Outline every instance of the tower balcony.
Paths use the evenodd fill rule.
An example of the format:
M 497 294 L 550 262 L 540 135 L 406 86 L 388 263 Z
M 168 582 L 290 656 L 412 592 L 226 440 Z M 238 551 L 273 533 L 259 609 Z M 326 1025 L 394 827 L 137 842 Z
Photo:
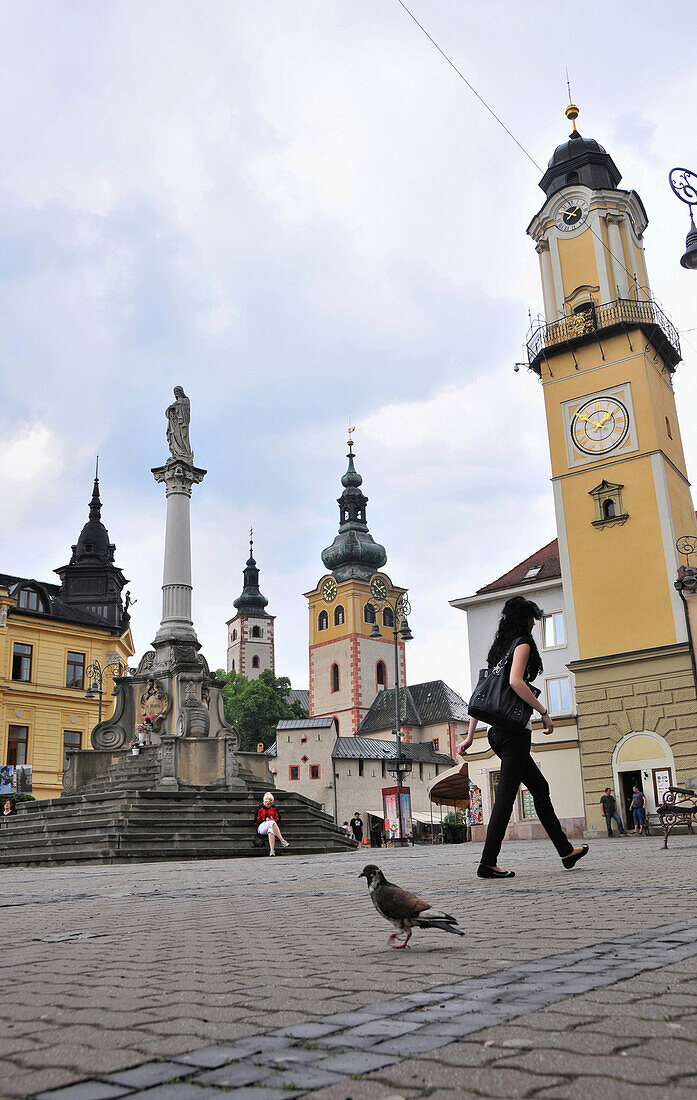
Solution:
M 671 373 L 682 359 L 678 331 L 655 300 L 618 299 L 607 304 L 600 305 L 590 302 L 577 306 L 573 314 L 548 324 L 541 322 L 533 325 L 527 342 L 528 364 L 540 376 L 542 361 L 564 350 L 570 350 L 572 354 L 577 347 L 594 342 L 598 344 L 604 361 L 603 338 L 625 332 L 631 350 L 633 350 L 632 334 L 639 330 L 655 353 L 661 357 Z

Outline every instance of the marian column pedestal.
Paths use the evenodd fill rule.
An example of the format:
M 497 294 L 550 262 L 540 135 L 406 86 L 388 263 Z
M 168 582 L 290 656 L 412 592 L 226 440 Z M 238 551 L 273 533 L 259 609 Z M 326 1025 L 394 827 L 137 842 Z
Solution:
M 192 591 L 190 509 L 192 486 L 201 482 L 207 472 L 195 466 L 189 439 L 190 404 L 181 386 L 174 389 L 175 400 L 167 410 L 169 458 L 165 464 L 151 470 L 156 481 L 165 485 L 167 510 L 162 593 L 162 618 L 151 649 L 142 656 L 136 671 L 115 679 L 118 695 L 113 717 L 95 726 L 90 739 L 95 750 L 124 749 L 134 736 L 136 727 L 149 715 L 148 747 L 157 746 L 161 772 L 157 788 L 163 790 L 197 787 L 243 789 L 247 786 L 239 776 L 239 733 L 226 722 L 223 708 L 222 683 L 212 675 L 197 638 L 192 619 Z M 64 781 L 65 790 L 80 788 L 79 776 L 69 774 L 72 768 L 88 766 L 74 755 Z

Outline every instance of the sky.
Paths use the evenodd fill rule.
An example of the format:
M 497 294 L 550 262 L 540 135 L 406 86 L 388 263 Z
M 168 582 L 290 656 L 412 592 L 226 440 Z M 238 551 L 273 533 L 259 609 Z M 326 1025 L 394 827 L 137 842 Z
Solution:
M 0 112 L 0 571 L 51 581 L 85 522 L 98 452 L 104 517 L 134 599 L 132 626 L 138 655 L 148 648 L 160 620 L 165 498 L 149 471 L 167 458 L 164 411 L 179 384 L 191 399 L 191 440 L 197 464 L 209 472 L 191 499 L 195 627 L 211 666 L 225 664 L 226 625 L 241 587 L 251 524 L 269 612 L 276 616 L 276 672 L 308 686 L 307 607 L 303 596 L 325 572 L 319 555 L 334 539 L 350 421 L 374 538 L 387 548 L 387 574 L 410 593 L 412 631 L 407 660 L 409 682 L 441 678 L 466 696 L 470 687 L 465 616 L 447 601 L 473 593 L 556 536 L 541 387 L 530 371 L 513 371 L 542 302 L 537 257 L 526 227 L 543 202 L 537 170 L 394 0 L 79 0 L 4 0 L 0 7 L 0 54 L 4 88 Z M 682 333 L 683 353 L 675 384 L 689 471 L 697 471 L 697 310 L 697 275 L 678 266 L 690 221 L 666 182 L 673 165 L 697 168 L 697 88 L 691 3 L 675 0 L 664 17 L 645 0 L 575 10 L 542 0 L 410 0 L 413 13 L 541 167 L 568 134 L 566 68 L 580 113 L 578 129 L 607 147 L 623 175 L 622 187 L 639 191 L 650 217 L 645 243 L 652 290 Z

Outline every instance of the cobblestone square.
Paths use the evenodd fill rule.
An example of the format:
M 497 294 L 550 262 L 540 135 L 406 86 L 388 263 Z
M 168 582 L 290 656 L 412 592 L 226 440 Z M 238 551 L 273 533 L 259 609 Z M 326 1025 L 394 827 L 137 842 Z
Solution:
M 14 869 L 4 871 L 2 969 L 7 998 L 1 1046 L 1 1096 L 80 1100 L 114 1097 L 182 1098 L 311 1096 L 316 1100 L 397 1100 L 401 1097 L 546 1097 L 563 1100 L 643 1096 L 693 1098 L 697 1071 L 697 915 L 694 910 L 697 840 L 677 835 L 666 852 L 658 838 L 592 841 L 590 855 L 571 873 L 565 872 L 549 843 L 508 842 L 501 863 L 517 871 L 515 880 L 484 882 L 474 876 L 481 846 L 473 844 L 326 856 L 51 869 Z M 358 871 L 372 857 L 393 880 L 460 918 L 466 938 L 415 931 L 411 950 L 393 951 L 386 945 L 390 928 L 376 915 Z

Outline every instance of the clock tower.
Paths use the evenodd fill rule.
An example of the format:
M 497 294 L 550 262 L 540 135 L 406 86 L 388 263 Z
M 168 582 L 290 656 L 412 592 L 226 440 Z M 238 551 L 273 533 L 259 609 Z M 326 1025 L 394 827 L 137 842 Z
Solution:
M 543 385 L 569 642 L 575 659 L 569 665 L 575 676 L 588 823 L 601 822 L 599 798 L 611 781 L 623 796 L 619 776 L 630 740 L 642 737 L 642 759 L 664 759 L 673 781 L 697 773 L 697 752 L 694 738 L 695 692 L 684 607 L 674 585 L 680 564 L 674 544 L 679 536 L 696 533 L 695 514 L 685 465 L 672 380 L 681 357 L 678 333 L 651 294 L 644 255 L 644 233 L 649 221 L 638 193 L 618 188 L 622 176 L 610 155 L 595 140 L 582 137 L 576 128 L 577 108 L 572 105 L 566 111 L 574 126 L 568 140 L 556 149 L 539 184 L 547 197 L 528 228 L 539 255 L 545 316 L 531 331 L 527 358 Z
M 341 480 L 343 490 L 338 500 L 340 515 L 339 531 L 332 544 L 322 552 L 322 560 L 327 570 L 313 590 L 306 593 L 309 612 L 309 651 L 310 717 L 332 716 L 337 719 L 340 737 L 353 735 L 379 691 L 394 686 L 393 621 L 390 608 L 378 613 L 370 604 L 370 581 L 388 560 L 384 547 L 375 542 L 368 529 L 366 514 L 368 499 L 361 490 L 362 478 L 354 466 L 353 440 L 349 438 L 348 468 Z M 386 596 L 393 601 L 406 590 L 395 586 L 385 573 L 379 572 Z M 406 684 L 404 642 L 399 642 L 400 684 Z M 372 637 L 375 623 L 380 631 L 381 638 Z

